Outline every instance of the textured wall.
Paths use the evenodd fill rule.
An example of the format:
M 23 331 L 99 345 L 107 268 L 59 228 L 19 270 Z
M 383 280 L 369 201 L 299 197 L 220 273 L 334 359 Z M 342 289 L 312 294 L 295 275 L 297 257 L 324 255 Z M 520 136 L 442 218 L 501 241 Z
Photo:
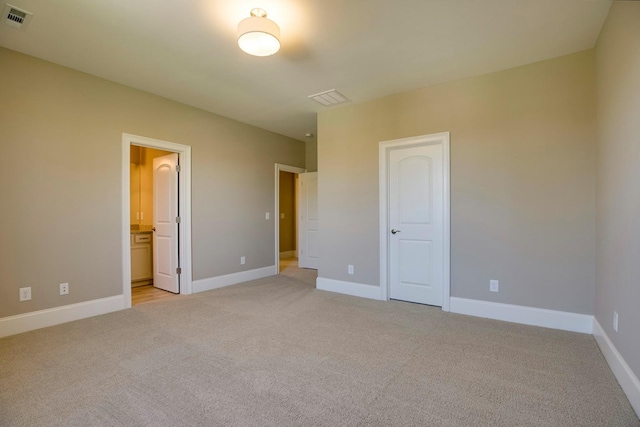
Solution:
M 280 217 L 279 222 L 279 252 L 292 251 L 296 249 L 296 228 L 295 205 L 295 184 L 296 176 L 292 173 L 280 171 L 279 208 L 280 215 L 284 214 L 284 218 Z
M 274 255 L 274 163 L 305 167 L 304 143 L 79 72 L 5 49 L 0 49 L 0 92 L 4 95 L 0 107 L 0 139 L 5 165 L 0 170 L 0 184 L 3 200 L 0 212 L 0 317 L 121 294 L 121 168 L 122 133 L 129 133 L 192 146 L 192 192 L 193 276 L 195 280 L 273 265 Z M 33 301 L 18 303 L 18 288 L 32 286 Z M 58 296 L 58 283 L 69 282 L 71 291 L 68 296 Z M 246 256 L 246 265 L 240 266 L 240 256 Z M 265 212 L 272 212 L 271 219 L 265 221 Z
M 453 296 L 589 314 L 594 310 L 595 274 L 595 87 L 593 50 L 455 82 L 433 86 L 359 104 L 350 105 L 321 112 L 318 121 L 318 150 L 320 225 L 320 277 L 379 286 L 378 146 L 380 141 L 447 131 L 451 131 L 451 287 Z M 489 279 L 500 279 L 500 293 L 489 293 Z M 347 276 L 347 264 L 355 265 L 355 275 Z
M 596 318 L 637 377 L 640 377 L 640 244 L 640 42 L 640 2 L 613 2 L 609 15 L 601 33 L 596 49 L 598 107 L 597 182 L 597 255 Z M 619 314 L 619 331 L 614 332 L 612 327 L 614 310 Z
M 314 172 L 318 170 L 317 163 L 317 139 L 312 141 L 308 141 L 305 143 L 306 147 L 306 168 L 307 172 Z

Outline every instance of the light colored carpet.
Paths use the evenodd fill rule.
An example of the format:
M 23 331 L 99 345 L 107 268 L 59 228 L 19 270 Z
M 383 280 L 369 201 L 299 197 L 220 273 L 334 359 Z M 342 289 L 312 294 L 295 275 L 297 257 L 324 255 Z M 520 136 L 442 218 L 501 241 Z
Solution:
M 292 269 L 280 275 L 209 292 L 140 305 L 136 308 L 0 339 L 0 426 L 205 426 L 222 425 L 263 426 L 376 426 L 640 426 L 639 421 L 608 367 L 591 336 L 449 314 L 435 308 L 400 302 L 379 302 L 314 290 L 315 271 Z

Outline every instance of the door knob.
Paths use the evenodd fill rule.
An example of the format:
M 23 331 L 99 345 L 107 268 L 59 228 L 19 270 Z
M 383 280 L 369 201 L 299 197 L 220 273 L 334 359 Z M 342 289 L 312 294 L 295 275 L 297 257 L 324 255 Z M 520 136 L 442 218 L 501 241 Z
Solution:
M 401 231 L 402 230 L 393 229 L 392 228 L 391 233 L 395 235 L 396 233 L 400 233 Z

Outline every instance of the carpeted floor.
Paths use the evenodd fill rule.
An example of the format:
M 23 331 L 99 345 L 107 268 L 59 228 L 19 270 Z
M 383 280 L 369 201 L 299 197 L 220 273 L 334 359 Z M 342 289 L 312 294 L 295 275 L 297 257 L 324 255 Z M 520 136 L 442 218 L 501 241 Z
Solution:
M 443 313 L 440 309 L 407 303 L 374 301 L 314 290 L 314 271 L 291 268 L 276 276 L 200 294 L 144 304 L 127 310 L 0 339 L 0 426 L 212 426 L 217 425 L 260 426 L 413 426 L 640 426 L 639 421 L 604 360 L 592 336 Z

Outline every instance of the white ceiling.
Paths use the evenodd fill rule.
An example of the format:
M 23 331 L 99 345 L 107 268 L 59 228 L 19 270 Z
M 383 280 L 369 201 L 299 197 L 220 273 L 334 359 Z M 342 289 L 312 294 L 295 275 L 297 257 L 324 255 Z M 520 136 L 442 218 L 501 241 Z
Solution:
M 301 140 L 307 132 L 316 133 L 316 113 L 326 108 L 308 99 L 308 95 L 336 88 L 355 103 L 434 84 L 513 67 L 575 52 L 593 47 L 610 6 L 610 0 L 172 0 L 9 0 L 10 4 L 35 14 L 26 30 L 18 30 L 0 23 L 0 45 L 24 53 Z M 282 50 L 270 58 L 251 57 L 238 49 L 236 42 L 236 26 L 255 7 L 262 7 L 281 28 Z

